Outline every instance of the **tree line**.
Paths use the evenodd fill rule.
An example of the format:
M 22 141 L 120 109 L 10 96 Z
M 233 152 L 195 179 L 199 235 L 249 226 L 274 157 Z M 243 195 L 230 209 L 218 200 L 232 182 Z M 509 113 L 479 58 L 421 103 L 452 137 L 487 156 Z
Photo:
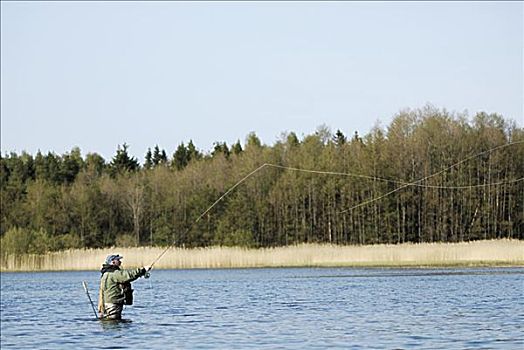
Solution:
M 191 142 L 181 143 L 170 156 L 157 146 L 146 151 L 143 165 L 130 155 L 127 143 L 119 146 L 110 162 L 94 152 L 83 157 L 78 147 L 60 156 L 51 152 L 45 154 L 11 153 L 0 156 L 1 204 L 0 230 L 3 253 L 37 253 L 68 248 L 151 245 L 198 247 L 214 245 L 265 247 L 305 243 L 362 244 L 416 242 L 451 242 L 501 238 L 524 239 L 524 180 L 524 130 L 497 114 L 478 113 L 472 117 L 427 106 L 421 109 L 400 111 L 386 128 L 375 126 L 368 134 L 347 136 L 340 130 L 333 132 L 324 126 L 300 138 L 293 132 L 284 132 L 273 145 L 263 145 L 255 133 L 249 134 L 243 146 L 238 142 L 229 146 L 223 142 L 216 142 L 211 152 L 203 153 Z M 262 169 L 238 186 L 199 220 L 194 222 L 207 208 L 242 178 L 265 163 L 278 165 Z

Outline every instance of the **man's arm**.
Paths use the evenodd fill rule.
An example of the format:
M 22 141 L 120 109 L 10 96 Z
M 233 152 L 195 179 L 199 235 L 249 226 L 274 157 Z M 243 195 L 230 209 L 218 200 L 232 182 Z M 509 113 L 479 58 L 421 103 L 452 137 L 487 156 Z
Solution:
M 129 269 L 118 270 L 113 272 L 112 276 L 115 281 L 119 283 L 130 282 L 134 281 L 140 277 L 145 275 L 146 271 L 146 269 L 142 267 L 141 268 Z

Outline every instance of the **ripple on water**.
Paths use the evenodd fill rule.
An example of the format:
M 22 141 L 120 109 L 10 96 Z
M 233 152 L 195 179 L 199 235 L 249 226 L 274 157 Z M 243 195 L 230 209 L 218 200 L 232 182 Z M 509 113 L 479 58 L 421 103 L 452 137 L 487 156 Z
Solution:
M 150 281 L 140 280 L 134 283 L 136 305 L 125 309 L 123 322 L 102 322 L 95 319 L 80 282 L 87 279 L 91 286 L 97 283 L 97 274 L 89 272 L 26 274 L 1 274 L 1 349 L 70 348 L 80 349 L 105 348 L 190 349 L 201 348 L 314 349 L 345 348 L 481 348 L 524 349 L 522 326 L 524 319 L 524 305 L 521 300 L 524 281 L 524 269 L 344 269 L 273 269 L 157 271 Z M 61 288 L 56 288 L 58 280 Z

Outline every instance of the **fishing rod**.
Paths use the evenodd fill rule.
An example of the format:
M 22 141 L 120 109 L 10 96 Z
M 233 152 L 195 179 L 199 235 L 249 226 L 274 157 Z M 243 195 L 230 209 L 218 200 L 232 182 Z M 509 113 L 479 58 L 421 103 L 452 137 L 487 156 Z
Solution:
M 96 319 L 100 319 L 99 318 L 98 316 L 89 292 L 86 281 L 82 281 L 83 286 L 89 300 Z

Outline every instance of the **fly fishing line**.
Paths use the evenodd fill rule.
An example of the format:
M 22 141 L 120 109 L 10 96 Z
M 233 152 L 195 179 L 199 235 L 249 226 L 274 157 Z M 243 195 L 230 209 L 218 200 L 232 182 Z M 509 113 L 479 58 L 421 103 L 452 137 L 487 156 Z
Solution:
M 339 213 L 344 213 L 356 208 L 366 205 L 386 197 L 402 189 L 410 186 L 414 186 L 426 188 L 445 189 L 466 189 L 507 184 L 523 181 L 524 177 L 513 180 L 494 183 L 472 185 L 460 186 L 440 186 L 421 184 L 423 182 L 431 178 L 441 174 L 465 162 L 502 148 L 517 144 L 522 144 L 524 141 L 516 141 L 497 146 L 486 151 L 470 156 L 443 169 L 435 173 L 415 181 L 411 182 L 387 179 L 373 176 L 358 174 L 316 170 L 303 169 L 273 164 L 265 163 L 254 170 L 245 176 L 231 187 L 193 221 L 189 227 L 184 232 L 183 237 L 188 234 L 199 221 L 213 208 L 242 183 L 266 167 L 271 167 L 285 170 L 308 173 L 317 174 L 331 175 L 355 177 L 398 184 L 402 185 L 382 195 L 360 203 Z M 148 272 L 152 269 L 155 264 L 175 245 L 177 241 L 173 241 L 173 243 L 164 249 L 158 257 L 149 265 Z

